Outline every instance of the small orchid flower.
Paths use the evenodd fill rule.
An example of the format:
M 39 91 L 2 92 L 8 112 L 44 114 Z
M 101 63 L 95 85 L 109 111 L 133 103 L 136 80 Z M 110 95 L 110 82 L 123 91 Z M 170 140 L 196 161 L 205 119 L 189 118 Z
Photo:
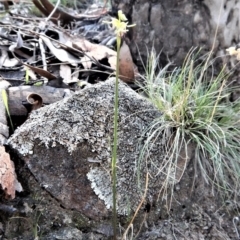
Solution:
M 109 22 L 105 21 L 105 23 L 110 24 L 115 28 L 115 32 L 118 37 L 122 37 L 128 30 L 129 26 L 130 27 L 136 26 L 134 25 L 136 24 L 128 25 L 127 19 L 125 15 L 122 11 L 123 10 L 119 10 L 118 13 L 118 19 L 116 18 L 111 18 L 113 19 Z
M 240 61 L 240 48 L 235 49 L 237 48 L 235 47 L 230 47 L 227 49 L 226 50 L 229 54 L 231 56 L 236 56 L 238 61 L 239 59 Z

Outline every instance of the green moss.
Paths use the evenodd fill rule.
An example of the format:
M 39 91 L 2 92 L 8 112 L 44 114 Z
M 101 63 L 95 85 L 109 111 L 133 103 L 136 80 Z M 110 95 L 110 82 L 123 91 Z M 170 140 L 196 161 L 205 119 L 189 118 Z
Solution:
M 85 217 L 85 216 L 78 212 L 74 212 L 72 216 L 72 220 L 74 224 L 75 227 L 80 230 L 87 228 L 92 228 L 94 224 L 93 222 L 89 221 L 89 219 Z

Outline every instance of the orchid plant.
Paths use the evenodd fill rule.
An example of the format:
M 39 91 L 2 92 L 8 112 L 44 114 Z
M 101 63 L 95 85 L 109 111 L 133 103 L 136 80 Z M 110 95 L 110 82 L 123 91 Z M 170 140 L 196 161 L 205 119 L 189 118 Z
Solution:
M 112 180 L 113 186 L 112 184 L 113 196 L 113 219 L 114 239 L 118 238 L 117 237 L 117 212 L 116 208 L 117 190 L 116 191 L 117 177 L 116 167 L 117 159 L 117 141 L 118 137 L 117 133 L 118 121 L 118 90 L 119 68 L 119 55 L 121 44 L 121 40 L 124 35 L 128 32 L 128 28 L 131 27 L 135 26 L 135 24 L 129 25 L 126 17 L 123 12 L 120 9 L 118 12 L 118 18 L 113 18 L 108 22 L 106 21 L 104 22 L 110 25 L 115 29 L 115 33 L 117 38 L 117 49 L 116 70 L 116 78 L 115 89 L 114 96 L 115 94 L 114 105 L 114 129 L 112 159 Z

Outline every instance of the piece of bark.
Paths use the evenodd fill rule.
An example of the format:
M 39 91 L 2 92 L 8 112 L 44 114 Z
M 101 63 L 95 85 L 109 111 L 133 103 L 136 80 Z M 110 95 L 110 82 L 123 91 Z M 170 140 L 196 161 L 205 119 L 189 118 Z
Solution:
M 48 86 L 43 86 L 39 87 L 35 86 L 21 86 L 17 87 L 11 87 L 7 90 L 8 94 L 9 102 L 9 106 L 10 114 L 16 116 L 22 116 L 27 115 L 27 111 L 23 104 L 26 100 L 28 95 L 32 93 L 35 93 L 41 96 L 43 100 L 43 105 L 47 105 L 63 99 L 63 98 L 71 96 L 74 93 L 68 89 L 56 88 Z
M 43 105 L 43 101 L 42 97 L 38 94 L 34 93 L 32 93 L 27 96 L 27 101 L 30 105 L 31 107 L 30 111 L 31 109 L 31 111 L 36 110 L 42 107 Z
M 23 190 L 21 184 L 18 182 L 13 161 L 11 161 L 9 154 L 5 152 L 5 148 L 4 146 L 0 146 L 0 183 L 1 187 L 5 193 L 5 198 L 15 199 L 15 191 L 21 192 Z

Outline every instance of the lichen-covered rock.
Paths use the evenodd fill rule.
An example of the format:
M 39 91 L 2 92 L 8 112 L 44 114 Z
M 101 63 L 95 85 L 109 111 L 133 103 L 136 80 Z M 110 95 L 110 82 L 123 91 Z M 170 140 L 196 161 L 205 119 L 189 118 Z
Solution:
M 49 240 L 79 240 L 83 239 L 82 232 L 80 230 L 72 228 L 68 227 L 70 228 L 61 229 L 57 231 L 54 232 L 54 231 L 47 236 L 44 237 L 44 239 Z
M 69 98 L 33 112 L 28 120 L 19 128 L 15 132 L 9 140 L 9 145 L 18 152 L 38 181 L 53 196 L 59 200 L 64 207 L 76 209 L 86 216 L 92 218 L 97 219 L 108 216 L 112 205 L 111 155 L 113 126 L 114 94 L 114 79 L 109 81 L 87 88 Z M 143 133 L 153 120 L 160 116 L 160 112 L 150 103 L 123 83 L 119 84 L 119 111 L 117 181 L 117 189 L 118 195 L 117 204 L 118 214 L 126 215 L 135 210 L 141 201 L 145 188 L 145 183 L 147 171 L 151 175 L 148 185 L 148 195 L 147 199 L 151 204 L 159 191 L 160 185 L 159 177 L 155 177 L 158 171 L 157 166 L 164 156 L 164 142 L 160 134 L 149 152 L 147 158 L 140 158 L 141 151 L 147 137 Z

